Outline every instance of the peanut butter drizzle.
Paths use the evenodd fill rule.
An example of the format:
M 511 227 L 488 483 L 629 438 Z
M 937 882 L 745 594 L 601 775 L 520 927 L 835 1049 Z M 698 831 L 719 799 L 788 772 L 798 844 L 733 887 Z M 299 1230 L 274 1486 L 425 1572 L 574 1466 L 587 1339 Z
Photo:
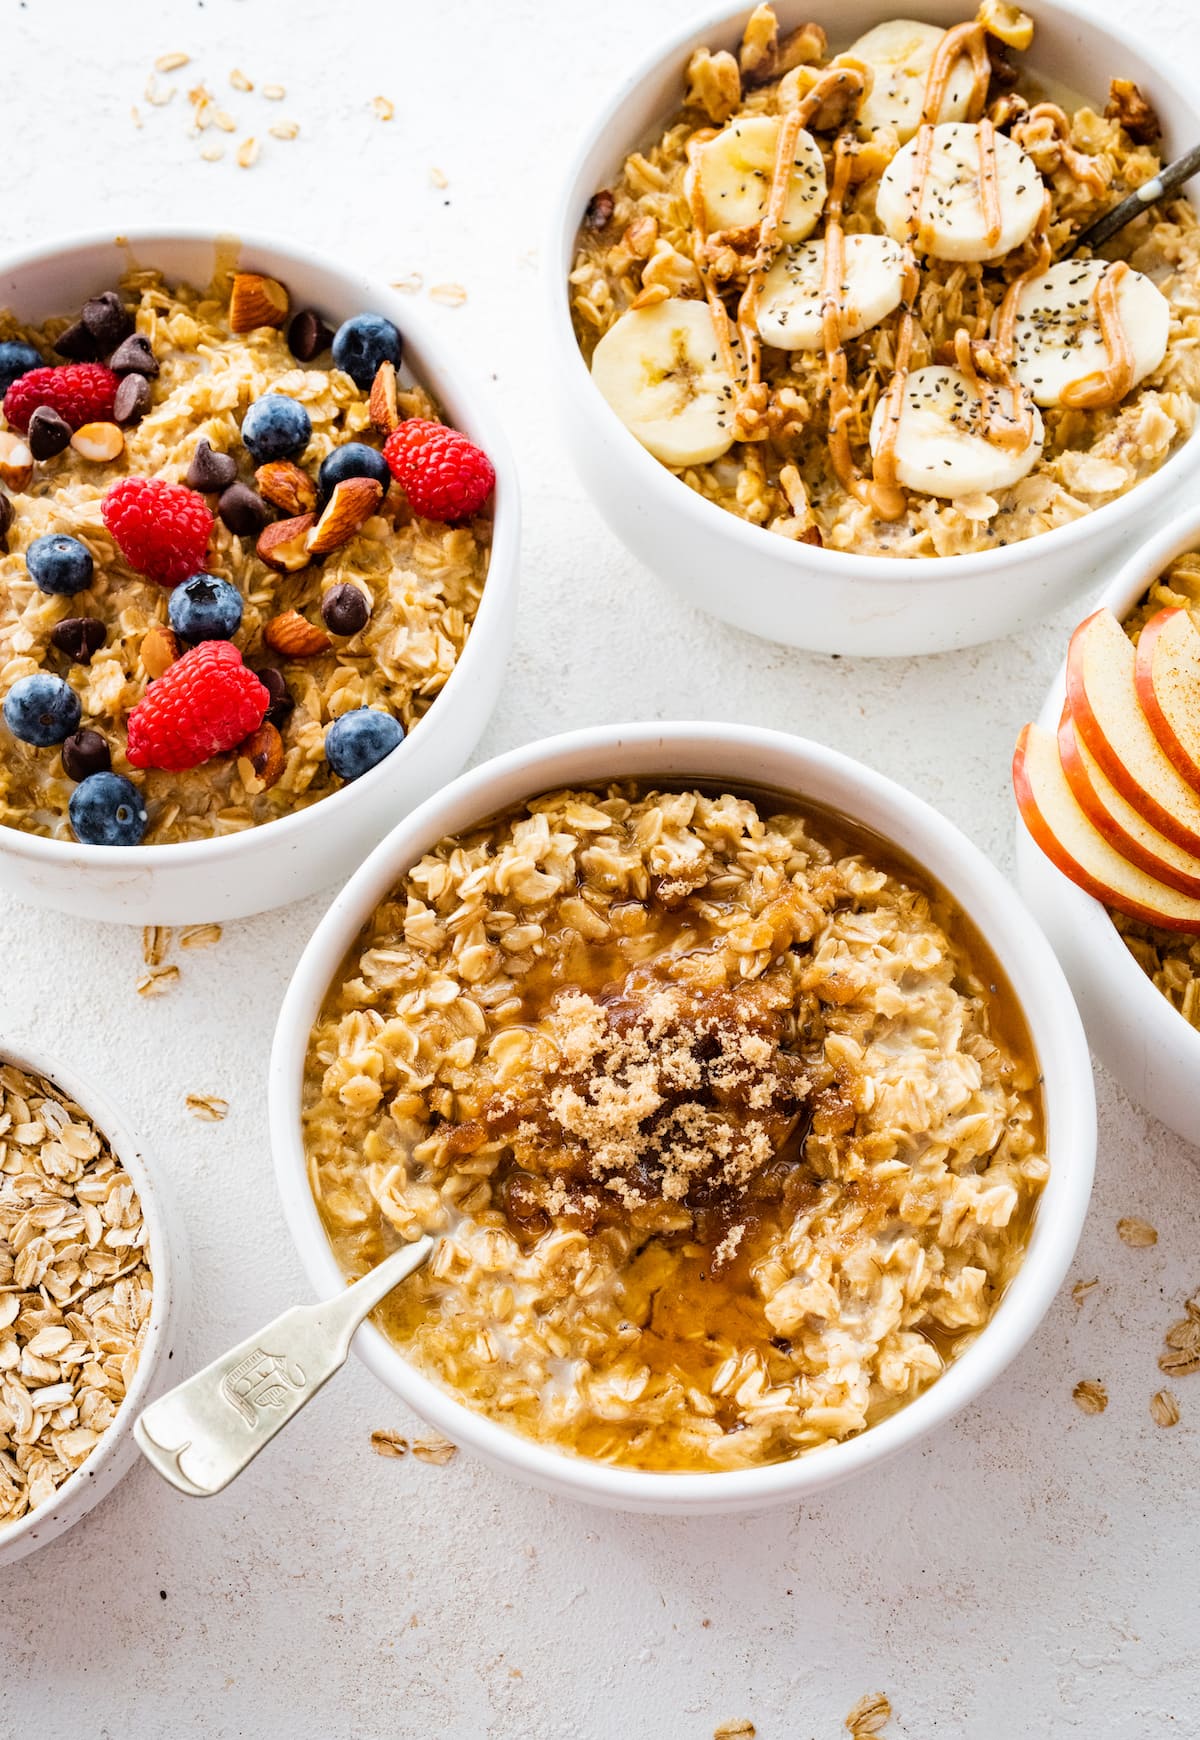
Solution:
M 909 369 L 915 325 L 913 310 L 920 287 L 919 269 L 910 250 L 904 266 L 903 311 L 898 325 L 894 366 L 885 397 L 880 442 L 873 459 L 874 478 L 878 487 L 891 492 L 903 502 L 906 498 L 898 483 L 895 451 L 903 405 L 903 397 Z M 899 513 L 880 516 L 886 518 L 898 518 L 903 511 L 903 506 Z
M 980 198 L 985 224 L 985 238 L 990 249 L 997 249 L 1002 236 L 1003 222 L 999 193 L 995 141 L 995 128 L 989 120 L 983 118 L 979 123 L 979 170 Z
M 1093 305 L 1108 359 L 1105 367 L 1065 387 L 1061 395 L 1061 403 L 1068 408 L 1099 409 L 1116 405 L 1129 392 L 1134 382 L 1134 358 L 1128 335 L 1120 315 L 1119 290 L 1130 269 L 1124 261 L 1107 264 L 1093 294 Z
M 1040 122 L 1048 124 L 1050 135 L 1058 145 L 1062 160 L 1068 171 L 1075 180 L 1089 187 L 1098 195 L 1104 193 L 1108 186 L 1108 178 L 1101 160 L 1075 149 L 1069 142 L 1070 123 L 1062 107 L 1049 102 L 1033 105 L 1025 122 L 1026 127 Z
M 940 41 L 932 59 L 926 79 L 922 112 L 922 125 L 935 124 L 948 90 L 949 79 L 958 60 L 966 55 L 972 64 L 973 83 L 967 111 L 968 120 L 978 120 L 983 114 L 991 69 L 986 47 L 986 29 L 979 20 L 970 20 L 948 29 Z

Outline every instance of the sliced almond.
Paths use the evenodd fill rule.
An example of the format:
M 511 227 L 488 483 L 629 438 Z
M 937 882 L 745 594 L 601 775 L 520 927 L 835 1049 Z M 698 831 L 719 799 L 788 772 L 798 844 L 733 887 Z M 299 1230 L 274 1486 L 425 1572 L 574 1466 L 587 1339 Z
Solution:
M 278 461 L 262 465 L 255 471 L 255 482 L 260 494 L 271 504 L 290 516 L 299 516 L 313 512 L 317 505 L 317 488 L 312 478 L 292 461 Z
M 239 273 L 234 276 L 230 304 L 230 324 L 234 333 L 245 333 L 260 327 L 281 327 L 287 318 L 289 310 L 289 298 L 287 290 L 278 280 L 255 273 Z
M 295 610 L 289 610 L 272 618 L 265 626 L 264 638 L 268 646 L 285 657 L 294 659 L 314 656 L 329 649 L 332 643 L 328 634 Z
M 249 794 L 256 795 L 274 785 L 284 770 L 285 758 L 281 736 L 274 725 L 265 722 L 240 745 L 237 751 L 237 772 Z
M 375 478 L 351 477 L 337 483 L 322 516 L 308 536 L 308 549 L 312 555 L 323 555 L 346 544 L 374 513 L 383 496 L 382 486 Z
M 297 517 L 275 522 L 264 529 L 257 541 L 256 548 L 259 558 L 278 573 L 296 572 L 307 566 L 311 558 L 306 539 L 315 523 L 315 514 L 305 513 Z
M 140 650 L 141 661 L 148 677 L 152 680 L 159 678 L 181 655 L 180 643 L 173 630 L 162 624 L 153 624 L 143 638 Z
M 368 409 L 372 424 L 386 437 L 398 427 L 401 420 L 398 408 L 396 372 L 394 364 L 386 359 L 378 369 L 369 394 Z
M 2 430 L 0 434 L 0 480 L 14 491 L 23 491 L 31 481 L 33 470 L 33 458 L 30 448 L 21 436 L 12 431 Z
M 123 431 L 117 424 L 110 422 L 93 422 L 80 427 L 71 435 L 70 446 L 85 459 L 97 463 L 106 463 L 116 459 L 124 449 L 125 439 Z

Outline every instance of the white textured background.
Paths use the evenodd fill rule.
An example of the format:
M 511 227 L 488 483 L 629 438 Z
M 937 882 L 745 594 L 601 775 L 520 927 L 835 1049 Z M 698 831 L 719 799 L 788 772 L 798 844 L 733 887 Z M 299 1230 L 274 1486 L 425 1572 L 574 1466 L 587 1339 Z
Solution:
M 461 1457 L 444 1469 L 374 1456 L 369 1431 L 416 1426 L 359 1366 L 352 1365 L 233 1489 L 203 1504 L 176 1496 L 143 1467 L 74 1531 L 0 1576 L 0 1734 L 146 1740 L 238 1736 L 368 1740 L 414 1735 L 517 1740 L 708 1740 L 717 1722 L 750 1717 L 762 1740 L 833 1740 L 861 1693 L 886 1689 L 896 1713 L 887 1734 L 917 1740 L 1123 1739 L 1200 1733 L 1196 1590 L 1200 1545 L 1200 1376 L 1177 1383 L 1183 1421 L 1165 1432 L 1148 1418 L 1162 1331 L 1200 1280 L 1198 1156 L 1102 1080 L 1098 1188 L 1074 1276 L 1101 1280 L 1082 1308 L 1066 1292 L 1017 1366 L 965 1418 L 876 1475 L 795 1512 L 741 1520 L 665 1522 L 593 1512 L 512 1486 Z M 527 536 L 518 633 L 505 693 L 481 756 L 558 728 L 636 716 L 737 718 L 820 736 L 911 785 L 1010 866 L 1009 752 L 1018 726 L 1036 710 L 1075 613 L 1004 645 L 921 661 L 883 664 L 808 657 L 758 643 L 697 616 L 636 567 L 593 513 L 549 426 L 537 253 L 551 192 L 579 127 L 645 42 L 689 16 L 689 0 L 436 0 L 175 0 L 169 5 L 0 0 L 1 246 L 25 245 L 55 231 L 182 221 L 290 234 L 384 275 L 466 285 L 465 307 L 429 307 L 446 341 L 493 384 L 523 471 Z M 23 1029 L 123 1100 L 174 1187 L 189 1224 L 197 1299 L 174 1369 L 183 1373 L 308 1291 L 273 1197 L 263 1099 L 267 1048 L 281 992 L 322 901 L 227 929 L 218 949 L 181 956 L 182 981 L 160 1002 L 140 1000 L 141 937 L 14 906 L 0 915 L 0 1025 Z M 237 120 L 223 162 L 200 161 L 184 93 L 202 77 Z M 1139 0 L 1138 14 L 1172 55 L 1200 61 L 1200 21 L 1189 0 Z M 154 56 L 178 48 L 194 56 L 165 108 L 143 97 Z M 1161 1230 L 1155 1250 L 1129 1251 L 1113 1231 L 1121 1214 L 1145 1215 Z M 219 1093 L 232 1103 L 225 1124 L 201 1125 L 184 1112 L 186 1092 Z M 1070 1400 L 1081 1376 L 1108 1384 L 1108 1412 L 1086 1419 Z M 228 87 L 232 67 L 288 89 L 276 105 Z M 254 133 L 264 149 L 250 172 L 233 163 L 237 142 Z M 265 136 L 284 117 L 301 123 L 292 144 Z M 386 125 L 369 108 L 377 93 L 397 106 Z

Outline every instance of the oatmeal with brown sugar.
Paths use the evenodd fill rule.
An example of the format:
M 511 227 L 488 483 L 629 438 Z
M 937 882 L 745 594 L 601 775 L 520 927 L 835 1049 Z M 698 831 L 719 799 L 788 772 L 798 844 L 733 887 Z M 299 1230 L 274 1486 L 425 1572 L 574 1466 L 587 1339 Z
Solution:
M 392 1295 L 377 1319 L 405 1354 L 469 1405 L 521 1433 L 576 1453 L 640 1468 L 721 1470 L 777 1461 L 859 1433 L 924 1390 L 986 1324 L 1021 1261 L 1046 1170 L 1037 1065 L 1023 1022 L 985 948 L 946 901 L 873 839 L 781 799 L 622 786 L 544 795 L 426 853 L 373 915 L 332 988 L 310 1040 L 304 1098 L 305 1136 L 317 1205 L 347 1276 L 355 1276 L 425 1228 L 442 1236 L 431 1261 Z

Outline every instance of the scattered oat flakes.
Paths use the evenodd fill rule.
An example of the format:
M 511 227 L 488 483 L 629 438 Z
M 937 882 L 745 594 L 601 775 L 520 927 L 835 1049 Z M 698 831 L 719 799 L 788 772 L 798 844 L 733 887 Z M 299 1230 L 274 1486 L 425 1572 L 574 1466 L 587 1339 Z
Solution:
M 412 272 L 402 279 L 390 282 L 392 287 L 406 294 L 414 294 L 419 292 L 423 286 L 424 281 L 423 276 L 420 272 Z
M 145 100 L 155 107 L 165 107 L 172 99 L 177 88 L 174 84 L 167 87 L 164 91 L 160 89 L 156 76 L 151 74 L 147 81 L 144 93 Z
M 225 147 L 218 143 L 213 143 L 202 148 L 199 154 L 202 160 L 209 162 L 218 162 L 225 156 Z
M 186 949 L 194 949 L 207 947 L 219 942 L 222 933 L 220 925 L 215 923 L 204 923 L 185 927 L 180 931 L 179 940 L 180 947 Z
M 269 84 L 262 87 L 262 96 L 269 101 L 282 101 L 286 95 L 286 87 L 276 84 Z
M 1164 1339 L 1168 1348 L 1189 1352 L 1194 1352 L 1200 1349 L 1200 1324 L 1193 1318 L 1188 1316 L 1172 1324 L 1165 1333 Z
M 395 114 L 395 107 L 391 100 L 383 96 L 376 96 L 372 101 L 372 107 L 377 117 L 382 121 L 389 121 L 393 119 Z
M 158 926 L 145 926 L 143 930 L 143 955 L 145 963 L 151 967 L 158 966 L 163 960 L 170 946 L 172 934 L 170 927 Z
M 294 121 L 288 120 L 269 127 L 268 131 L 272 137 L 282 140 L 291 140 L 297 137 L 300 130 L 299 124 Z
M 136 128 L 142 129 L 144 124 L 137 106 L 133 104 L 130 111 L 133 122 Z
M 1159 1357 L 1158 1364 L 1160 1370 L 1166 1375 L 1176 1377 L 1192 1374 L 1200 1369 L 1200 1350 L 1179 1349 L 1166 1351 Z
M 171 964 L 153 968 L 139 980 L 136 987 L 139 995 L 146 997 L 163 995 L 180 977 L 180 970 L 176 965 Z
M 432 286 L 429 292 L 430 299 L 443 305 L 451 307 L 457 307 L 463 305 L 467 299 L 467 291 L 461 284 L 451 282 Z
M 213 122 L 222 132 L 231 133 L 236 131 L 236 123 L 233 117 L 226 111 L 222 109 L 217 109 L 213 116 Z
M 1078 1306 L 1082 1305 L 1090 1293 L 1099 1283 L 1099 1276 L 1090 1279 L 1076 1281 L 1073 1285 L 1071 1291 L 1073 1301 Z
M 233 68 L 228 76 L 231 87 L 242 92 L 249 92 L 254 90 L 253 82 L 239 68 Z
M 845 1725 L 855 1740 L 863 1740 L 881 1733 L 892 1713 L 890 1702 L 884 1693 L 871 1693 L 860 1699 L 845 1718 Z
M 747 1719 L 743 1719 L 721 1724 L 714 1729 L 713 1740 L 753 1740 L 757 1733 L 755 1725 Z
M 221 1121 L 228 1115 L 229 1103 L 225 1099 L 212 1095 L 187 1094 L 185 1103 L 192 1115 L 202 1121 L 213 1122 Z
M 1098 1415 L 1106 1409 L 1108 1402 L 1107 1392 L 1103 1384 L 1089 1380 L 1082 1380 L 1074 1386 L 1073 1397 L 1080 1410 L 1089 1415 Z
M 1156 1245 L 1158 1238 L 1157 1230 L 1149 1223 L 1136 1217 L 1121 1217 L 1116 1224 L 1117 1234 L 1125 1244 L 1133 1248 L 1146 1248 Z
M 439 189 L 445 189 L 449 184 L 448 178 L 440 168 L 432 167 L 429 172 L 429 178 L 432 186 Z
M 1189 1318 L 1196 1322 L 1200 1322 L 1200 1293 L 1198 1293 L 1185 1302 L 1185 1310 Z
M 180 69 L 190 63 L 190 56 L 182 52 L 171 52 L 159 56 L 154 63 L 156 72 L 167 73 Z
M 1150 1399 L 1150 1414 L 1155 1424 L 1168 1429 L 1178 1423 L 1180 1416 L 1177 1399 L 1171 1391 L 1161 1390 Z
M 457 1446 L 441 1437 L 414 1441 L 411 1446 L 412 1454 L 421 1461 L 440 1466 L 448 1464 L 457 1453 Z
M 370 1441 L 372 1449 L 380 1456 L 397 1459 L 404 1457 L 408 1453 L 409 1445 L 407 1438 L 392 1429 L 378 1429 L 371 1432 Z
M 259 155 L 259 145 L 257 139 L 252 136 L 244 140 L 238 148 L 236 159 L 239 166 L 247 170 L 256 162 Z

